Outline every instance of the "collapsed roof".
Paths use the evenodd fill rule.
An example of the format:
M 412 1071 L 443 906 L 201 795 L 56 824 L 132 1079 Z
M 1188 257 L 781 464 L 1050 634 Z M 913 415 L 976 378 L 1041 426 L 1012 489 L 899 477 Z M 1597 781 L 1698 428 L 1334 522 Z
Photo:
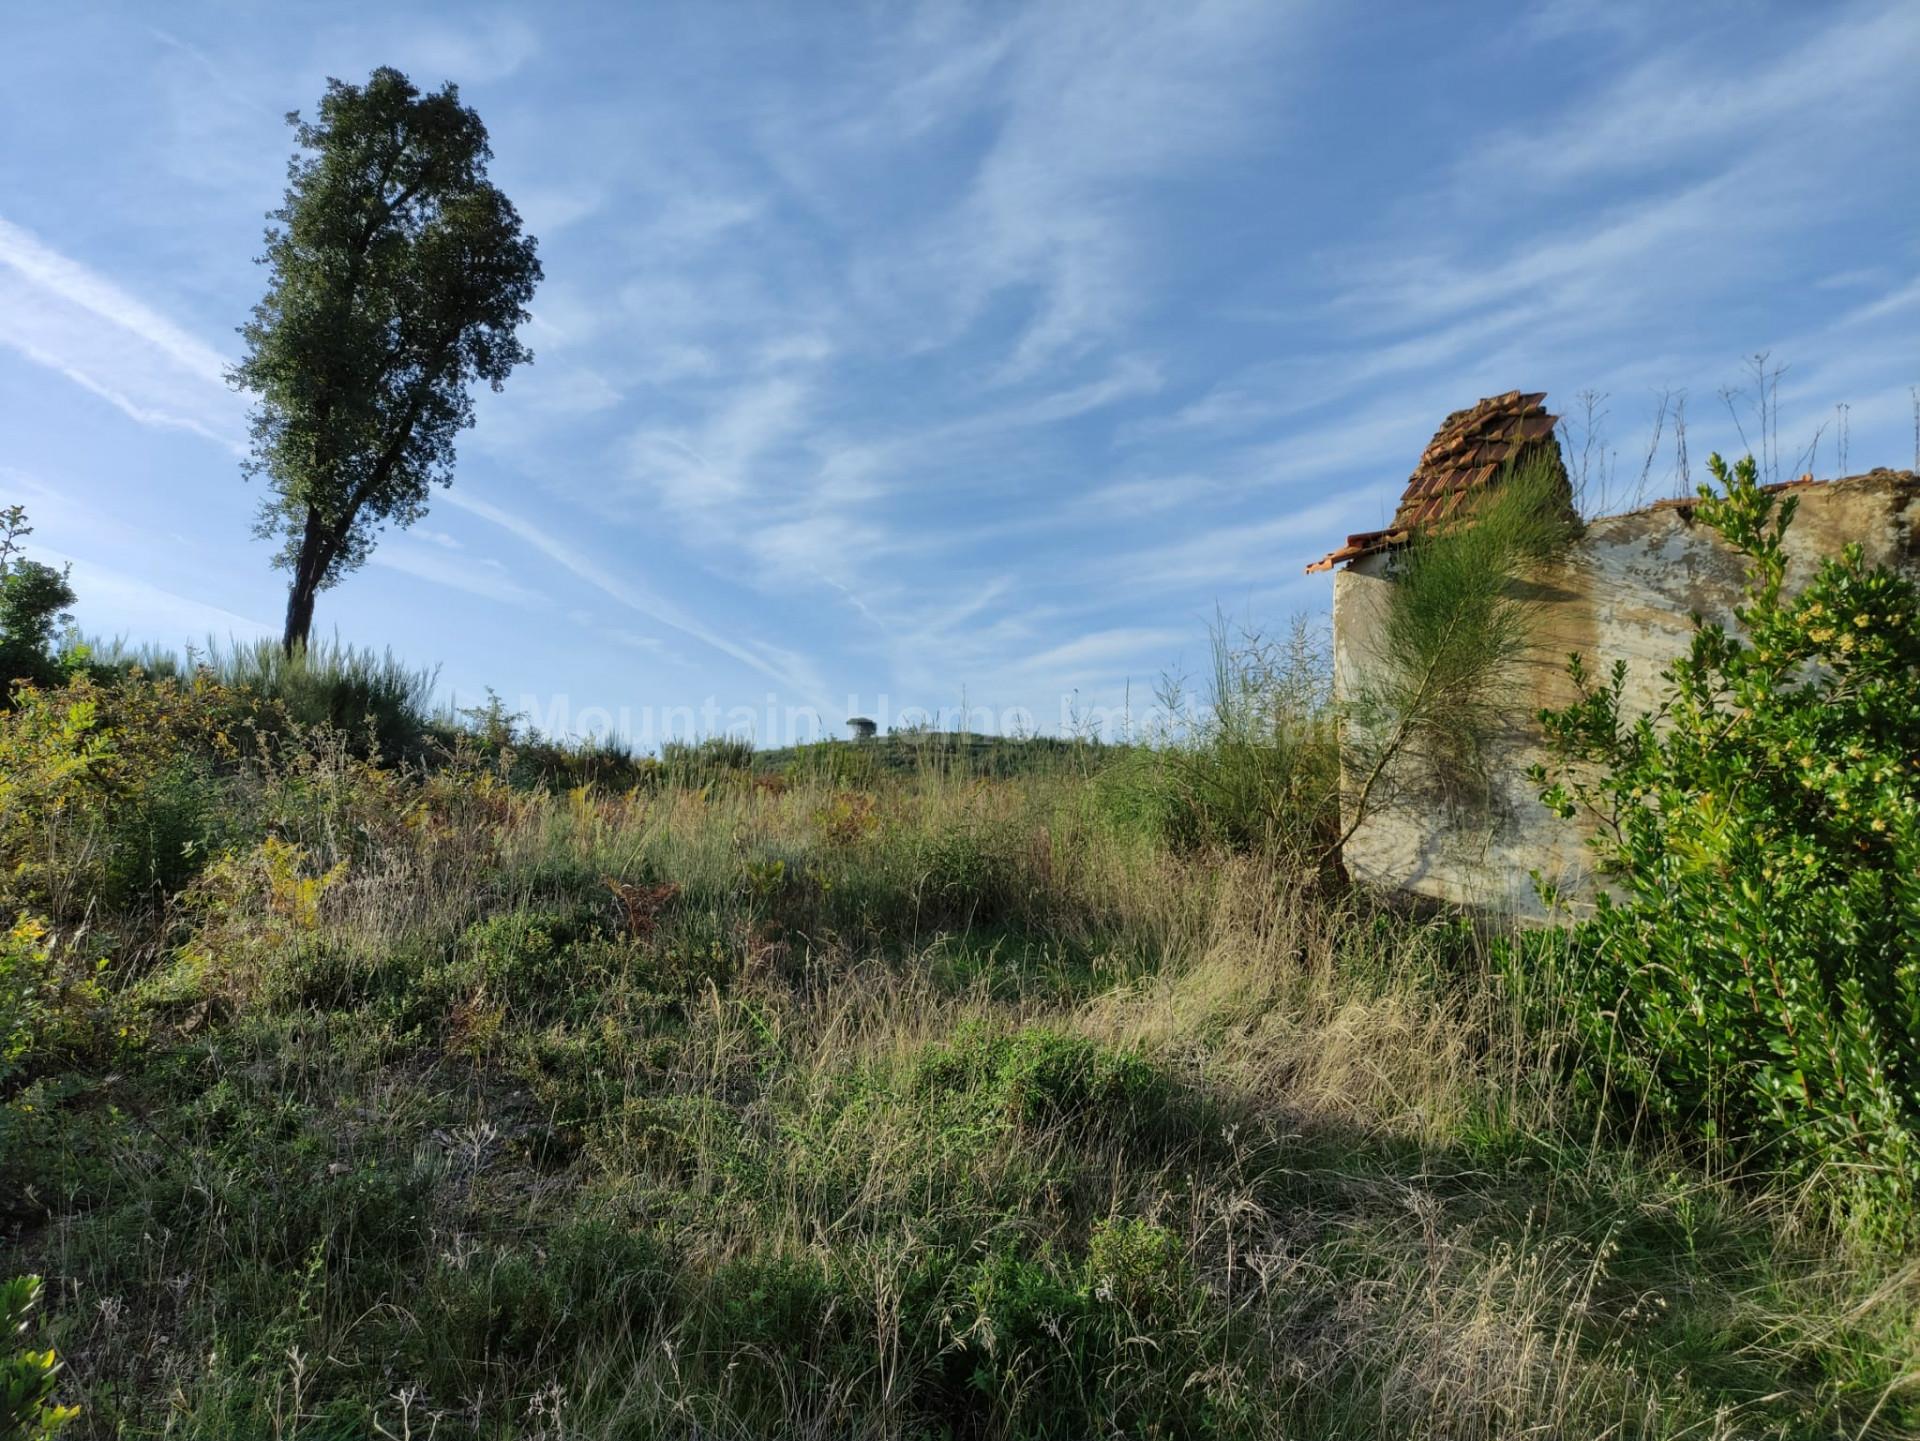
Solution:
M 1449 415 L 1426 449 L 1410 479 L 1391 524 L 1383 529 L 1349 535 L 1345 544 L 1306 568 L 1313 573 L 1406 543 L 1420 529 L 1443 525 L 1469 509 L 1502 471 L 1534 446 L 1551 445 L 1557 418 L 1544 410 L 1545 393 L 1523 393 L 1515 389 Z

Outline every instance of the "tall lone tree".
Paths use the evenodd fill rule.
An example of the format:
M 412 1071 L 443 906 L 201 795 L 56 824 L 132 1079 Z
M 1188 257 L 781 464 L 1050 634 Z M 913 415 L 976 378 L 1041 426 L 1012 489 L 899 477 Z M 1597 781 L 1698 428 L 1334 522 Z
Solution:
M 255 532 L 284 542 L 274 561 L 292 574 L 282 645 L 290 653 L 308 641 L 316 595 L 366 560 L 383 525 L 407 526 L 424 514 L 432 484 L 451 484 L 455 434 L 472 423 L 471 385 L 482 379 L 497 390 L 514 367 L 533 358 L 516 335 L 542 271 L 514 205 L 486 176 L 491 153 L 484 125 L 451 84 L 424 95 L 398 70 L 382 67 L 362 87 L 330 79 L 314 123 L 289 114 L 298 142 L 283 206 L 270 213 L 264 256 L 271 284 L 241 332 L 247 351 L 228 379 L 256 397 L 248 473 L 271 483 Z

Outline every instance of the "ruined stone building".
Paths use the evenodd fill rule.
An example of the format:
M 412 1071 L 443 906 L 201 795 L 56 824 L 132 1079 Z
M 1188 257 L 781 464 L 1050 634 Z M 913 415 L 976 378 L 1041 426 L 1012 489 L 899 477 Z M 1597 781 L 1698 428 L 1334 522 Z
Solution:
M 1696 616 L 1732 627 L 1743 580 L 1739 558 L 1694 520 L 1694 502 L 1681 498 L 1582 523 L 1567 555 L 1530 578 L 1524 590 L 1533 607 L 1529 651 L 1504 680 L 1500 732 L 1492 737 L 1491 792 L 1468 815 L 1406 797 L 1367 810 L 1343 852 L 1351 876 L 1389 890 L 1535 917 L 1543 914 L 1531 871 L 1576 898 L 1593 894 L 1586 829 L 1548 814 L 1526 774 L 1530 764 L 1547 759 L 1536 712 L 1575 699 L 1565 665 L 1575 651 L 1601 676 L 1617 659 L 1628 662 L 1627 705 L 1646 712 L 1657 702 L 1661 670 L 1687 651 Z M 1358 534 L 1309 569 L 1334 569 L 1333 634 L 1336 697 L 1354 696 L 1377 659 L 1373 636 L 1398 552 L 1420 529 L 1471 523 L 1473 510 L 1529 447 L 1553 447 L 1552 464 L 1559 466 L 1555 419 L 1544 410 L 1544 395 L 1513 391 L 1449 416 L 1421 458 L 1390 526 Z M 1798 511 L 1787 535 L 1789 592 L 1810 579 L 1820 559 L 1857 540 L 1868 562 L 1920 570 L 1920 474 L 1882 470 L 1840 479 L 1783 483 L 1798 497 Z

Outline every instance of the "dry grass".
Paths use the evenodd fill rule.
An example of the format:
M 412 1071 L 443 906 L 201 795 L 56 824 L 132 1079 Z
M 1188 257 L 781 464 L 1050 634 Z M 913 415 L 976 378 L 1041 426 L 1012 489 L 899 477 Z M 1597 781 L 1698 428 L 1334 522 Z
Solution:
M 171 916 L 159 966 L 116 972 L 127 1044 L 108 1058 L 73 1057 L 9 1092 L 5 1208 L 19 1255 L 47 1273 L 82 1435 L 695 1437 L 1510 1436 L 1902 1436 L 1918 1417 L 1916 1268 L 1815 1231 L 1788 1197 L 1730 1187 L 1678 1152 L 1604 1135 L 1558 1082 L 1543 1038 L 1515 1034 L 1477 937 L 1452 923 L 1417 924 L 1324 892 L 1259 857 L 1177 853 L 1116 818 L 1087 783 L 907 777 L 855 795 L 822 783 L 529 795 L 474 772 L 380 782 L 342 752 L 307 772 L 253 773 L 228 800 L 298 854 L 286 875 L 243 848 Z M 609 880 L 663 898 L 638 922 Z

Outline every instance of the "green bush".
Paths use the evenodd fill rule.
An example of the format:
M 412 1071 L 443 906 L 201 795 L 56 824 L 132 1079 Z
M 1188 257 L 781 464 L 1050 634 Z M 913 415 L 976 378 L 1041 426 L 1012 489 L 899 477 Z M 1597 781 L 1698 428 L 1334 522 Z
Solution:
M 48 1053 L 82 1051 L 101 1031 L 106 998 L 98 979 L 98 967 L 82 967 L 60 954 L 43 923 L 22 913 L 7 930 L 0 930 L 0 1093 Z
M 1219 1371 L 1208 1342 L 1232 1354 L 1231 1324 L 1216 1312 L 1208 1316 L 1210 1299 L 1189 1277 L 1184 1250 L 1173 1232 L 1140 1218 L 1114 1218 L 1095 1224 L 1082 1259 L 1043 1249 L 1030 1256 L 1005 1248 L 972 1265 L 955 1321 L 969 1388 L 992 1407 L 1005 1434 L 1036 1439 L 1118 1435 L 1199 1437 L 1241 1433 L 1243 1407 L 1210 1383 Z
M 927 831 L 917 837 L 913 855 L 916 871 L 916 920 L 923 926 L 992 924 L 1015 915 L 1021 907 L 1023 878 L 1013 851 L 1013 837 L 992 824 L 974 823 Z
M 0 1283 L 0 1437 L 8 1441 L 37 1441 L 54 1436 L 79 1414 L 79 1408 L 54 1403 L 53 1394 L 61 1366 L 53 1350 L 28 1350 L 24 1343 L 41 1290 L 40 1277 L 27 1276 Z
M 1325 631 L 1301 620 L 1281 639 L 1233 631 L 1218 622 L 1212 633 L 1212 668 L 1207 705 L 1186 734 L 1166 737 L 1164 744 L 1135 751 L 1102 778 L 1103 793 L 1118 816 L 1181 849 L 1221 848 L 1276 853 L 1292 860 L 1310 860 L 1328 853 L 1338 829 L 1339 761 L 1331 687 L 1331 657 Z
M 458 939 L 451 960 L 422 974 L 412 986 L 415 1001 L 430 1008 L 493 1006 L 543 1020 L 593 1009 L 598 986 L 605 981 L 609 949 L 591 908 L 581 905 L 561 908 L 510 911 L 473 922 Z
M 1577 533 L 1571 491 L 1556 443 L 1549 440 L 1526 447 L 1502 466 L 1465 524 L 1456 519 L 1421 524 L 1408 543 L 1390 554 L 1389 576 L 1364 667 L 1347 680 L 1342 704 L 1344 777 L 1340 845 L 1344 845 L 1368 815 L 1394 807 L 1419 813 L 1423 824 L 1482 826 L 1495 786 L 1500 751 L 1493 743 L 1523 696 L 1516 666 L 1532 651 L 1539 610 L 1527 580 L 1562 555 Z
M 463 1384 L 504 1365 L 561 1367 L 585 1345 L 646 1334 L 653 1324 L 673 1274 L 668 1251 L 649 1232 L 630 1230 L 599 1219 L 567 1220 L 525 1242 L 485 1247 L 458 1267 L 436 1266 L 419 1306 L 424 1323 L 418 1338 L 434 1368 Z
M 218 679 L 229 688 L 251 694 L 272 707 L 261 719 L 282 717 L 303 726 L 332 728 L 370 745 L 386 758 L 407 758 L 419 754 L 429 723 L 436 670 L 410 668 L 388 651 L 355 648 L 335 640 L 298 647 L 290 655 L 272 640 L 212 649 L 206 662 Z
M 237 724 L 248 719 L 263 730 L 283 731 L 290 726 L 337 730 L 349 736 L 362 753 L 370 748 L 389 761 L 418 758 L 435 724 L 432 709 L 437 669 L 409 667 L 390 652 L 320 640 L 288 654 L 277 641 L 262 639 L 249 642 L 209 643 L 204 651 L 190 647 L 184 657 L 152 645 L 133 647 L 114 639 L 76 647 L 67 658 L 68 669 L 84 669 L 105 685 L 137 673 L 149 679 L 200 680 L 203 688 L 219 687 L 232 694 L 216 694 L 219 709 Z
M 930 1047 L 917 1061 L 912 1081 L 919 1092 L 936 1097 L 967 1096 L 1025 1127 L 1064 1125 L 1119 1132 L 1167 1129 L 1176 1121 L 1180 1097 L 1172 1078 L 1141 1055 L 1100 1045 L 1091 1039 L 1037 1025 L 999 1034 L 979 1025 L 967 1025 L 949 1042 Z
M 1703 487 L 1695 515 L 1745 560 L 1744 640 L 1716 624 L 1698 625 L 1688 655 L 1671 665 L 1658 711 L 1636 718 L 1624 712 L 1625 665 L 1599 683 L 1574 659 L 1577 703 L 1542 715 L 1559 762 L 1537 770 L 1545 801 L 1565 818 L 1586 807 L 1604 820 L 1594 844 L 1614 895 L 1566 935 L 1535 943 L 1532 959 L 1556 964 L 1573 984 L 1589 1053 L 1616 1092 L 1721 1135 L 1763 1141 L 1781 1160 L 1881 1215 L 1908 1210 L 1920 1169 L 1920 592 L 1903 576 L 1865 565 L 1857 544 L 1825 561 L 1798 596 L 1787 597 L 1784 539 L 1796 501 L 1760 488 L 1751 458 L 1729 470 L 1716 455 L 1710 465 L 1725 494 Z
M 881 744 L 877 742 L 857 743 L 835 739 L 794 747 L 783 769 L 790 780 L 813 781 L 842 788 L 871 787 L 882 772 Z

